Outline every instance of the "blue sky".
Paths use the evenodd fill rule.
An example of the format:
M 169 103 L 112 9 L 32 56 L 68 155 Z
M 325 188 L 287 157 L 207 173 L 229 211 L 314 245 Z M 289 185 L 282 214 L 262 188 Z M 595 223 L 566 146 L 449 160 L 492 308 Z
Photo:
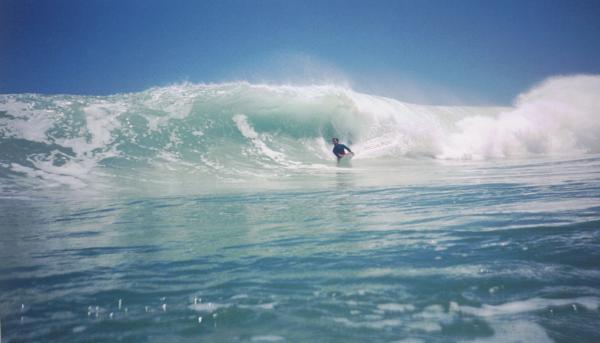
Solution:
M 196 82 L 216 82 L 242 80 L 257 82 L 326 83 L 344 83 L 360 91 L 408 100 L 443 103 L 458 101 L 508 105 L 516 95 L 550 76 L 580 73 L 600 73 L 600 1 L 572 0 L 565 1 L 489 0 L 334 1 L 252 0 L 185 1 L 47 0 L 1 0 L 0 5 L 0 93 L 34 92 L 39 93 L 108 94 L 143 90 L 150 87 L 185 81 Z

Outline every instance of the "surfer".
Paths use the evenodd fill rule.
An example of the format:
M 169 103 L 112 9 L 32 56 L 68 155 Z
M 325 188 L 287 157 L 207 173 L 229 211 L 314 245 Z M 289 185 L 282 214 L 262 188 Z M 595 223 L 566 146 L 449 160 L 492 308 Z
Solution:
M 350 154 L 354 155 L 354 154 L 346 145 L 339 143 L 339 139 L 337 138 L 332 138 L 332 143 L 334 144 L 333 153 L 336 155 L 338 162 L 347 154 L 346 149 Z

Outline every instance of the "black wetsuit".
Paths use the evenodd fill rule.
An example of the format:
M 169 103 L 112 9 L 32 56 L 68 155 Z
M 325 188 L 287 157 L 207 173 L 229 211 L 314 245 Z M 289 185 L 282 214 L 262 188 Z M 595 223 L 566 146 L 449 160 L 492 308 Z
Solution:
M 339 143 L 337 144 L 335 144 L 333 149 L 333 153 L 339 158 L 344 155 L 345 155 L 345 149 L 349 151 L 350 152 L 352 152 L 348 147 L 343 144 Z

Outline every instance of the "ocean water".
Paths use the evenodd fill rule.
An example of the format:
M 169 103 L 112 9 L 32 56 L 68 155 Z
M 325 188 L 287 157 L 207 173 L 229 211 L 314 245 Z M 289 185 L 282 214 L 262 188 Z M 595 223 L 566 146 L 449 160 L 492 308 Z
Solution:
M 339 86 L 274 86 L 240 83 L 206 85 L 185 84 L 101 97 L 25 94 L 0 96 L 0 322 L 2 342 L 524 342 L 596 342 L 600 340 L 600 106 L 600 76 L 579 76 L 550 79 L 518 97 L 512 107 L 424 106 L 361 93 Z M 328 140 L 337 135 L 357 153 L 350 165 L 336 165 Z

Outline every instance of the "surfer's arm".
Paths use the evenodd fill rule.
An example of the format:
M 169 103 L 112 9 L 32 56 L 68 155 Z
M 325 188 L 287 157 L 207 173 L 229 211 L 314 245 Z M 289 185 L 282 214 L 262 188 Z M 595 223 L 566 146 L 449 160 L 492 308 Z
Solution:
M 350 152 L 350 153 L 354 153 L 351 151 L 351 149 L 344 145 L 344 148 Z

